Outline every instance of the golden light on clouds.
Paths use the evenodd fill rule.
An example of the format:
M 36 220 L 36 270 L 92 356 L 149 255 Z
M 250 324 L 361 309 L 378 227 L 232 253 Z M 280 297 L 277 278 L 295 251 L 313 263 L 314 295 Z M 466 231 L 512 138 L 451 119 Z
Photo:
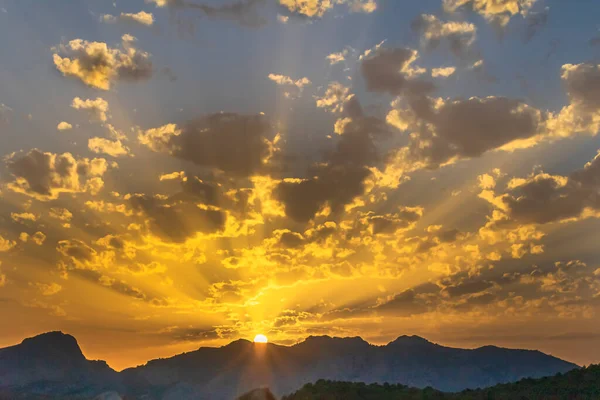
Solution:
M 78 7 L 61 8 L 36 47 L 27 21 L 0 20 L 0 32 L 19 41 L 22 50 L 0 64 L 0 127 L 0 243 L 0 319 L 19 323 L 2 325 L 0 333 L 7 345 L 40 331 L 62 329 L 77 336 L 90 357 L 106 359 L 118 369 L 203 346 L 221 345 L 242 337 L 262 343 L 292 344 L 310 335 L 360 336 L 379 344 L 404 334 L 416 334 L 448 344 L 505 344 L 540 345 L 575 361 L 600 359 L 600 354 L 570 349 L 547 332 L 591 338 L 598 336 L 599 198 L 600 67 L 584 48 L 561 53 L 547 43 L 558 35 L 539 0 L 440 0 L 425 10 L 420 2 L 384 2 L 373 0 L 301 0 L 206 2 L 147 0 L 138 9 L 94 4 L 82 14 Z M 8 9 L 0 18 L 29 14 Z M 41 53 L 39 65 L 23 55 Z

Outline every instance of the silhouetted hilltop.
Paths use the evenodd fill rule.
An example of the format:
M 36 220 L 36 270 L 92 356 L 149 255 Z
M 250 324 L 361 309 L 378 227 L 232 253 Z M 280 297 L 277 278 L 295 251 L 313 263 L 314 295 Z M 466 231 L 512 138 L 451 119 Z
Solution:
M 35 395 L 59 395 L 64 396 L 78 394 L 97 394 L 102 390 L 112 388 L 123 391 L 124 387 L 120 385 L 118 373 L 113 370 L 103 361 L 90 361 L 85 358 L 76 340 L 73 336 L 59 332 L 50 332 L 23 340 L 19 345 L 0 349 L 0 388 L 3 393 L 15 393 L 28 392 L 31 399 Z

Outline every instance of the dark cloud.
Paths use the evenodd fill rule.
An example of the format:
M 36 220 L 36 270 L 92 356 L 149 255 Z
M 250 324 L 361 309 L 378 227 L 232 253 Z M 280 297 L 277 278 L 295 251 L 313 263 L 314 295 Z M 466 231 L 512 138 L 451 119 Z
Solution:
M 405 93 L 412 95 L 420 95 L 428 93 L 434 89 L 434 85 L 430 82 L 414 78 L 424 72 L 418 68 L 413 66 L 414 61 L 418 58 L 418 53 L 414 49 L 402 48 L 389 49 L 380 47 L 369 53 L 362 61 L 361 66 L 362 75 L 365 80 L 367 86 L 367 90 L 374 92 L 388 93 L 395 96 Z
M 147 216 L 149 220 L 150 228 L 154 234 L 166 240 L 177 242 L 182 242 L 198 233 L 214 233 L 223 229 L 227 218 L 226 213 L 220 209 L 204 208 L 200 207 L 202 198 L 193 199 L 194 197 L 183 200 L 179 194 L 166 199 L 161 197 L 137 194 L 131 196 L 130 201 L 134 210 L 141 211 Z
M 543 118 L 542 113 L 518 100 L 501 97 L 480 98 L 474 97 L 466 100 L 461 99 L 443 102 L 434 107 L 431 102 L 422 102 L 417 109 L 413 106 L 416 117 L 414 121 L 410 121 L 407 127 L 412 133 L 410 147 L 412 156 L 418 161 L 425 162 L 428 167 L 434 168 L 455 159 L 478 157 L 488 151 L 499 148 L 516 140 L 532 138 L 541 133 Z
M 410 227 L 422 217 L 422 210 L 405 208 L 396 213 L 383 215 L 375 215 L 374 213 L 366 217 L 368 223 L 370 224 L 373 234 L 392 234 L 401 229 L 406 229 Z
M 306 241 L 302 234 L 295 232 L 283 232 L 280 237 L 279 242 L 283 247 L 290 248 L 297 248 L 303 246 L 306 242 Z
M 541 224 L 579 217 L 585 209 L 600 210 L 600 155 L 597 155 L 592 161 L 586 164 L 584 168 L 573 172 L 567 177 L 554 176 L 542 173 L 526 179 L 518 185 L 508 194 L 501 198 L 507 207 L 507 213 L 510 219 L 522 223 L 534 223 Z
M 272 141 L 275 135 L 271 125 L 263 115 L 241 115 L 233 113 L 216 113 L 191 121 L 179 128 L 173 124 L 145 131 L 139 135 L 139 141 L 155 151 L 164 152 L 180 159 L 192 162 L 197 165 L 205 167 L 214 168 L 237 177 L 246 177 L 259 173 L 268 172 L 266 163 L 274 151 L 274 145 Z
M 571 102 L 583 111 L 594 112 L 600 111 L 600 65 L 588 63 L 583 63 L 576 65 L 568 64 L 563 66 L 562 71 L 562 78 Z
M 86 158 L 77 159 L 69 153 L 57 154 L 41 151 L 35 148 L 23 155 L 13 155 L 7 159 L 7 167 L 16 180 L 8 185 L 14 191 L 26 194 L 44 200 L 56 199 L 62 193 L 75 193 L 84 192 L 97 193 L 103 186 L 102 177 L 108 168 L 108 164 L 105 159 L 99 158 L 90 160 Z
M 369 167 L 374 166 L 380 158 L 374 141 L 388 132 L 388 128 L 384 122 L 376 118 L 365 116 L 363 112 L 355 98 L 350 98 L 351 105 L 345 107 L 347 118 L 335 150 L 326 155 L 324 162 L 310 168 L 307 174 L 310 178 L 295 180 L 286 180 L 280 183 L 276 191 L 276 196 L 284 204 L 286 215 L 299 222 L 307 222 L 326 205 L 329 205 L 334 213 L 343 212 L 343 207 L 364 192 L 364 183 L 367 177 L 371 175 Z

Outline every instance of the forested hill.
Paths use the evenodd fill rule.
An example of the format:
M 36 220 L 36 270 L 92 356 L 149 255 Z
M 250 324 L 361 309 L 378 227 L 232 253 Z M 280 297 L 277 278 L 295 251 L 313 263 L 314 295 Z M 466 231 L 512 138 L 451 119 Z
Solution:
M 431 388 L 417 389 L 401 385 L 352 383 L 321 380 L 314 384 L 308 384 L 298 391 L 281 399 L 284 400 L 447 400 L 596 400 L 600 399 L 600 365 L 594 365 L 589 367 L 573 370 L 567 373 L 538 379 L 524 379 L 514 383 L 497 385 L 486 389 L 468 390 L 457 393 L 444 393 Z

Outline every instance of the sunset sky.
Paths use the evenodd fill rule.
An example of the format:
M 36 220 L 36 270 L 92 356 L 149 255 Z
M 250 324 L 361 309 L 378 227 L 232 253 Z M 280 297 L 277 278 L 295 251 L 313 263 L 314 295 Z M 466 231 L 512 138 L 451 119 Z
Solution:
M 88 358 L 103 359 L 119 370 L 148 360 L 264 334 L 274 343 L 292 344 L 310 335 L 357 336 L 382 345 L 404 334 L 416 334 L 446 346 L 475 347 L 488 344 L 537 349 L 583 365 L 600 361 L 600 3 L 595 0 L 19 0 L 0 1 L 0 348 L 45 331 L 60 330 L 75 335 Z

